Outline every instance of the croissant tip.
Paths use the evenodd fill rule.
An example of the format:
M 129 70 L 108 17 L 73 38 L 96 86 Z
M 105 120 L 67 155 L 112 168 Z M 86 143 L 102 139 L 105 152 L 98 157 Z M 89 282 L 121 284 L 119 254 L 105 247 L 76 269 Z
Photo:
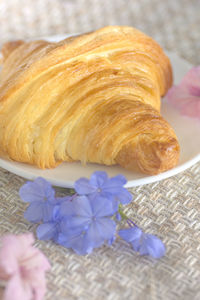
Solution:
M 160 173 L 164 172 L 174 167 L 178 164 L 179 158 L 180 148 L 178 142 L 174 137 L 169 140 L 163 141 L 152 141 L 150 144 L 148 140 L 143 139 L 139 142 L 134 153 L 132 145 L 128 145 L 122 148 L 117 157 L 117 162 L 123 167 L 130 170 L 134 171 L 139 168 L 139 170 L 146 174 L 151 175 L 156 175 Z

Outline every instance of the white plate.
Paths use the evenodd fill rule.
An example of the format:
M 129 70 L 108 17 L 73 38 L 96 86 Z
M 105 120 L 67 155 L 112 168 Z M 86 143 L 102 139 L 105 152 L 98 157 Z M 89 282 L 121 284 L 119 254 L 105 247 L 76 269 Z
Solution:
M 181 150 L 180 160 L 178 166 L 170 170 L 155 176 L 150 176 L 139 173 L 128 171 L 118 166 L 106 166 L 94 164 L 87 164 L 86 166 L 82 166 L 79 162 L 75 163 L 63 163 L 56 168 L 55 169 L 41 170 L 33 166 L 21 163 L 5 160 L 7 159 L 0 159 L 0 167 L 1 167 L 11 172 L 28 179 L 34 179 L 40 175 L 49 181 L 54 185 L 64 187 L 73 187 L 74 182 L 81 177 L 87 177 L 89 178 L 92 173 L 97 170 L 103 170 L 107 172 L 109 176 L 114 176 L 120 173 L 126 177 L 128 181 L 125 187 L 132 187 L 146 184 L 158 181 L 177 174 L 185 170 L 193 165 L 200 160 L 200 139 L 199 135 L 200 131 L 200 122 L 181 115 L 169 105 L 165 99 L 162 101 L 162 107 L 161 111 L 162 115 L 173 127 L 177 135 L 180 144 Z M 170 58 L 173 67 L 175 83 L 178 83 L 184 75 L 192 66 L 186 61 L 179 57 L 174 53 L 167 53 Z M 54 36 L 56 37 L 45 38 L 51 41 L 59 41 L 67 36 Z

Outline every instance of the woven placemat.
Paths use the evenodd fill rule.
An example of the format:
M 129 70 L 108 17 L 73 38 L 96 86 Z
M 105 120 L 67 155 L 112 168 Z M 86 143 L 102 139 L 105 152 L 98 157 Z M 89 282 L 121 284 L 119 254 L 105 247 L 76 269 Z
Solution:
M 167 255 L 158 262 L 146 257 L 141 257 L 132 251 L 131 247 L 122 241 L 116 241 L 111 248 L 106 246 L 96 250 L 89 256 L 81 257 L 68 250 L 49 242 L 37 241 L 37 245 L 48 257 L 52 265 L 52 269 L 48 276 L 48 291 L 45 299 L 54 300 L 87 300 L 123 300 L 136 299 L 140 300 L 153 299 L 200 299 L 200 162 L 186 171 L 176 176 L 163 181 L 132 189 L 134 200 L 127 208 L 127 213 L 146 231 L 157 235 L 165 242 L 167 249 Z M 174 51 L 194 64 L 200 63 L 200 19 L 199 15 L 200 7 L 200 0 L 170 0 L 166 1 L 156 0 L 47 0 L 0 0 L 0 30 L 1 44 L 7 40 L 38 37 L 59 34 L 89 31 L 110 24 L 129 25 L 137 27 L 153 37 L 165 48 Z M 18 233 L 30 231 L 34 231 L 34 226 L 25 221 L 23 217 L 25 206 L 19 199 L 18 190 L 25 180 L 0 168 L 0 235 L 9 232 Z

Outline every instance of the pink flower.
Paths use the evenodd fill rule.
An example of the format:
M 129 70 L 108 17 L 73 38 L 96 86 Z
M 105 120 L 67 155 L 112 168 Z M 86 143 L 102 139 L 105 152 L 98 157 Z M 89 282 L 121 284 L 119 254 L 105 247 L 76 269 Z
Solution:
M 174 86 L 168 91 L 167 96 L 168 101 L 177 109 L 184 115 L 200 119 L 200 66 L 196 67 L 194 67 L 188 72 L 186 74 L 183 78 L 179 85 L 175 86 Z
M 42 252 L 38 249 L 32 246 L 34 239 L 33 234 L 10 235 L 5 236 L 1 238 L 1 242 L 2 246 L 0 252 L 0 280 L 8 281 L 7 283 L 3 298 L 3 300 L 39 300 L 43 299 L 46 289 L 45 272 L 50 269 L 50 265 L 47 259 Z

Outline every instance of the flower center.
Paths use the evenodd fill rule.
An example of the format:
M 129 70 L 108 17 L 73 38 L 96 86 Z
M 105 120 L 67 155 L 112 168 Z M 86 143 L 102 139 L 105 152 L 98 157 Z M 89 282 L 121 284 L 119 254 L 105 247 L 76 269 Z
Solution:
M 96 221 L 96 216 L 92 216 L 92 220 L 93 222 Z

